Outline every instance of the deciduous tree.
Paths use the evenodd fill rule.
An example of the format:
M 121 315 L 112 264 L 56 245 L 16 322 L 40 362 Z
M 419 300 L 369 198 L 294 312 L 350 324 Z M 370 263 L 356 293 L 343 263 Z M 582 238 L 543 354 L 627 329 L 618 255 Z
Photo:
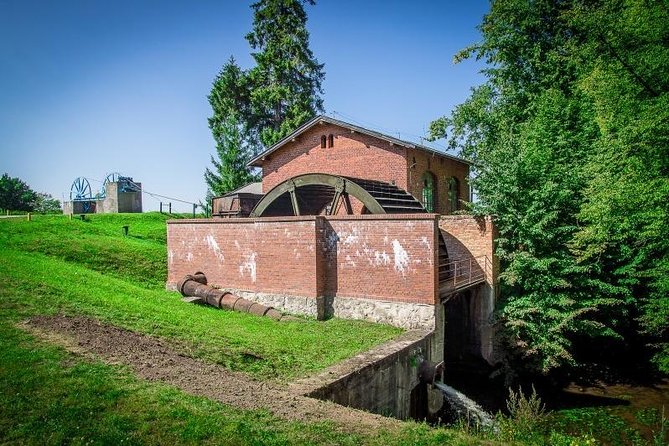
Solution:
M 10 177 L 6 172 L 0 179 L 0 209 L 12 211 L 32 211 L 34 207 L 34 203 L 37 196 L 35 192 L 23 181 L 17 177 Z
M 53 214 L 62 213 L 61 203 L 60 200 L 53 198 L 50 194 L 44 193 L 37 193 L 34 204 L 34 211 L 41 214 Z
M 656 361 L 668 370 L 669 286 L 668 198 L 669 148 L 668 55 L 669 15 L 663 2 L 628 0 L 589 2 L 582 0 L 496 0 L 481 24 L 482 41 L 456 55 L 456 61 L 472 56 L 487 61 L 485 84 L 474 89 L 470 97 L 451 114 L 431 124 L 432 137 L 448 137 L 449 144 L 475 163 L 475 177 L 472 182 L 480 200 L 474 207 L 474 212 L 496 214 L 500 233 L 497 250 L 502 262 L 502 294 L 499 313 L 510 352 L 521 354 L 523 365 L 545 373 L 580 361 L 578 349 L 600 339 L 619 340 L 609 351 L 634 341 L 633 337 L 646 336 L 648 343 L 658 346 Z

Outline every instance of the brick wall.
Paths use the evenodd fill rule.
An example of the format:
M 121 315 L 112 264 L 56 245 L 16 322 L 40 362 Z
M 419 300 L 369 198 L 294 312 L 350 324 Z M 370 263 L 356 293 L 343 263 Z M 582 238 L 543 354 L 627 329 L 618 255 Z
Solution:
M 185 275 L 202 271 L 212 285 L 256 292 L 286 294 L 309 297 L 323 296 L 376 299 L 394 302 L 416 303 L 433 305 L 436 299 L 435 264 L 436 216 L 376 215 L 333 217 L 302 217 L 208 220 L 175 220 L 168 222 L 167 238 L 168 246 L 168 285 L 173 286 Z
M 448 250 L 449 260 L 462 259 L 473 257 L 477 262 L 480 268 L 486 271 L 486 281 L 491 284 L 495 282 L 498 269 L 494 255 L 494 240 L 496 236 L 496 231 L 491 217 L 475 217 L 468 215 L 447 215 L 439 217 L 439 228 L 442 232 Z
M 464 201 L 469 201 L 469 190 L 467 181 L 469 170 L 468 165 L 451 159 L 436 156 L 421 150 L 408 149 L 408 166 L 412 166 L 408 172 L 408 187 L 405 189 L 410 193 L 418 200 L 422 202 L 423 182 L 423 176 L 426 172 L 430 172 L 434 175 L 435 185 L 435 199 L 436 207 L 433 212 L 443 214 L 450 214 L 450 205 L 448 201 L 448 180 L 452 177 L 456 177 L 460 183 L 459 198 Z
M 267 157 L 263 163 L 263 192 L 265 193 L 280 183 L 294 176 L 307 173 L 325 173 L 394 183 L 405 190 L 407 185 L 406 149 L 377 138 L 358 133 L 330 124 L 317 124 Z M 334 147 L 321 148 L 321 135 L 334 136 Z
M 292 177 L 307 173 L 324 173 L 382 181 L 395 184 L 410 193 L 420 201 L 422 200 L 423 174 L 428 171 L 434 174 L 436 202 L 435 213 L 450 214 L 450 205 L 448 201 L 448 179 L 455 176 L 460 182 L 459 199 L 469 201 L 469 190 L 467 181 L 469 168 L 467 164 L 415 149 L 409 149 L 391 144 L 385 140 L 351 131 L 331 124 L 319 124 L 306 131 L 267 157 L 263 162 L 263 192 L 267 192 L 280 183 Z M 334 147 L 321 148 L 321 138 L 324 134 L 327 138 L 332 133 L 334 140 Z
M 195 220 L 171 220 L 167 225 L 168 261 L 168 285 L 173 286 L 185 275 L 201 271 L 205 274 L 212 285 L 258 292 L 269 292 L 316 297 L 317 287 L 315 240 L 315 217 L 286 217 L 282 218 Z
M 436 227 L 434 215 L 366 215 L 322 218 L 322 235 L 319 240 L 319 251 L 325 253 L 323 260 L 324 281 L 323 294 L 327 296 L 339 296 L 434 305 L 436 297 L 435 271 L 436 255 L 435 247 Z

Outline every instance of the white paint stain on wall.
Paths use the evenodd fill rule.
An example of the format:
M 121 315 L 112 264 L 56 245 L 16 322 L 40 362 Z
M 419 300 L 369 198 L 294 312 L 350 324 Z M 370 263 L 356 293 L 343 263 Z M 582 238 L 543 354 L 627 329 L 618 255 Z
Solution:
M 385 251 L 381 252 L 376 251 L 374 255 L 374 261 L 373 261 L 375 266 L 382 266 L 389 265 L 390 263 L 390 257 Z
M 173 264 L 174 254 L 175 253 L 171 250 L 168 250 L 168 264 Z
M 257 282 L 256 281 L 256 253 L 254 252 L 247 256 L 246 262 L 242 263 L 239 267 L 240 276 L 244 277 L 246 271 L 249 273 L 253 283 Z
M 193 258 L 193 256 L 192 252 L 188 252 L 186 256 L 186 261 L 188 262 L 192 262 Z
M 394 267 L 396 271 L 401 272 L 403 276 L 408 271 L 409 265 L 409 256 L 406 250 L 402 246 L 399 241 L 395 239 L 392 242 L 393 251 L 394 255 Z
M 425 246 L 428 255 L 427 256 L 428 261 L 429 265 L 432 265 L 432 248 L 430 243 L 427 237 L 423 236 L 421 239 L 421 244 Z
M 344 237 L 343 238 L 342 243 L 345 245 L 350 245 L 356 243 L 358 243 L 360 238 L 358 228 L 354 227 L 353 227 L 350 233 Z
M 206 238 L 206 241 L 209 247 L 214 253 L 221 262 L 224 261 L 224 256 L 219 246 L 214 238 L 210 233 Z
M 339 241 L 339 237 L 336 232 L 329 231 L 326 235 L 325 239 L 326 249 L 330 251 L 334 251 L 337 247 Z

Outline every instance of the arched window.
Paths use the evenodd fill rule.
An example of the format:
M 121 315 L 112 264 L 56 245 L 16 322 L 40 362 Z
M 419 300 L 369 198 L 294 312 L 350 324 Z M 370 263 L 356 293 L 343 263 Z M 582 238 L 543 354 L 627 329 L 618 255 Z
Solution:
M 326 148 L 326 143 L 327 139 L 325 135 L 322 135 L 321 138 L 321 148 Z
M 334 145 L 334 138 L 333 134 L 330 134 L 328 137 L 328 147 L 332 148 Z
M 459 209 L 459 199 L 460 191 L 459 182 L 456 177 L 451 177 L 448 182 L 448 196 L 450 212 L 453 213 Z
M 426 172 L 422 177 L 422 203 L 425 209 L 429 212 L 435 212 L 435 184 L 434 175 L 430 172 Z

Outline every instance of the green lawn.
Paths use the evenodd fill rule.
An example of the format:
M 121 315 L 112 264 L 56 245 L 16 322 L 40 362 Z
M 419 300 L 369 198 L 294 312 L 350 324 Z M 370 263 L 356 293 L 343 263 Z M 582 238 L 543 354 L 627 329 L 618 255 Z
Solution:
M 166 339 L 185 353 L 263 379 L 286 381 L 308 375 L 400 334 L 400 329 L 381 325 L 333 319 L 328 321 L 276 322 L 270 319 L 183 303 L 178 294 L 163 290 L 166 274 L 165 216 L 158 214 L 90 215 L 87 220 L 37 216 L 31 222 L 21 219 L 0 219 L 0 444 L 344 444 L 413 445 L 444 444 L 552 444 L 556 445 L 607 444 L 663 444 L 646 442 L 609 408 L 588 408 L 557 412 L 528 429 L 524 421 L 503 419 L 499 435 L 469 433 L 468 429 L 434 429 L 423 424 L 405 423 L 398 431 L 349 434 L 333 424 L 288 422 L 261 411 L 242 411 L 202 398 L 189 396 L 171 387 L 138 379 L 126 368 L 87 359 L 35 338 L 15 326 L 30 316 L 55 313 L 94 317 L 107 323 Z M 662 420 L 661 414 L 646 411 L 638 415 L 657 433 Z M 129 236 L 123 236 L 123 225 L 130 226 Z
M 168 386 L 136 379 L 125 367 L 107 365 L 97 361 L 86 360 L 38 340 L 14 327 L 4 318 L 0 322 L 0 444 L 73 445 L 178 445 L 182 444 L 213 445 L 244 445 L 331 444 L 354 445 L 364 444 L 379 445 L 478 444 L 478 440 L 455 430 L 433 429 L 421 424 L 407 423 L 398 431 L 378 431 L 361 434 L 346 433 L 332 423 L 301 423 L 279 419 L 264 411 L 242 411 L 202 398 L 190 396 Z
M 171 340 L 188 353 L 258 377 L 288 379 L 315 372 L 398 335 L 401 331 L 393 327 L 363 322 L 334 319 L 328 321 L 280 322 L 251 315 L 182 303 L 179 294 L 163 290 L 166 273 L 165 216 L 159 214 L 92 215 L 87 221 L 62 217 L 37 217 L 32 222 L 21 220 L 0 220 L 0 286 L 4 291 L 1 306 L 4 316 L 15 320 L 36 314 L 68 314 L 87 315 L 115 325 Z M 130 237 L 124 237 L 121 226 L 130 225 Z
M 86 359 L 34 338 L 16 327 L 17 323 L 33 315 L 58 313 L 90 316 L 112 324 L 167 339 L 184 352 L 260 378 L 287 380 L 317 371 L 400 334 L 400 330 L 386 326 L 346 320 L 283 322 L 183 303 L 177 294 L 163 290 L 166 273 L 165 217 L 159 214 L 134 215 L 92 215 L 85 221 L 63 217 L 35 217 L 33 221 L 14 219 L 0 220 L 0 444 L 341 444 L 476 444 L 480 440 L 455 430 L 437 429 L 409 422 L 398 432 L 379 431 L 361 435 L 346 433 L 333 424 L 288 422 L 261 411 L 240 411 L 206 399 L 189 396 L 171 387 L 138 379 L 126 368 Z M 130 225 L 129 237 L 123 237 L 122 225 Z

